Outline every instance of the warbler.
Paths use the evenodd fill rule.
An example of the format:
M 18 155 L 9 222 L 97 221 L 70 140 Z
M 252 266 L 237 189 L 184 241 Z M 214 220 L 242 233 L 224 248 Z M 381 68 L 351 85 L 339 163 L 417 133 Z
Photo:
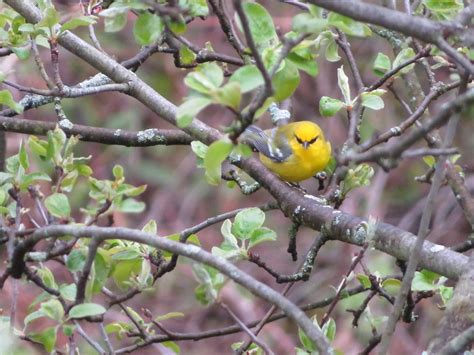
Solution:
M 325 138 L 322 129 L 316 124 L 310 121 L 299 121 L 276 127 L 265 131 L 254 125 L 248 127 L 243 135 L 243 142 L 248 143 L 254 147 L 259 153 L 259 157 L 261 161 L 266 167 L 277 175 L 283 180 L 296 183 L 307 179 L 313 176 L 317 173 L 325 169 L 331 157 L 331 145 Z

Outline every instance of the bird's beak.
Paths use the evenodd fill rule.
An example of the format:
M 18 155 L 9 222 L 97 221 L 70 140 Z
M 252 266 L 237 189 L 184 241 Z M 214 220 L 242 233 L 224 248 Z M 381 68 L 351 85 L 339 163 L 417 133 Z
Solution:
M 307 149 L 309 147 L 310 143 L 306 141 L 302 143 L 304 144 L 303 145 L 304 149 Z

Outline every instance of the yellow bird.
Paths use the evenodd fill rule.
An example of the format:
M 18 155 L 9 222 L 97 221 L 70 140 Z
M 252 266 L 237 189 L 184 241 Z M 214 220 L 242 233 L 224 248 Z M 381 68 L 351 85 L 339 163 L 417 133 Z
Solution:
M 289 182 L 299 182 L 307 179 L 313 176 L 317 173 L 325 169 L 331 157 L 331 146 L 329 142 L 325 140 L 324 133 L 318 125 L 309 121 L 299 121 L 276 127 L 265 131 L 253 125 L 248 127 L 242 137 L 244 142 L 249 143 L 258 151 L 261 162 L 270 170 L 276 174 L 282 179 Z

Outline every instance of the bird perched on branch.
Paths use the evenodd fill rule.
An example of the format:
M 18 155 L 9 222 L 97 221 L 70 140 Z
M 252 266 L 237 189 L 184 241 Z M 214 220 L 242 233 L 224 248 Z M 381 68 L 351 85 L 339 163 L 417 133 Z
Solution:
M 331 154 L 331 145 L 325 138 L 322 130 L 318 125 L 310 121 L 299 121 L 280 126 L 264 131 L 258 127 L 253 125 L 247 128 L 242 137 L 242 141 L 251 145 L 258 151 L 261 162 L 270 170 L 279 176 L 283 180 L 296 183 L 307 179 L 324 170 L 330 160 Z

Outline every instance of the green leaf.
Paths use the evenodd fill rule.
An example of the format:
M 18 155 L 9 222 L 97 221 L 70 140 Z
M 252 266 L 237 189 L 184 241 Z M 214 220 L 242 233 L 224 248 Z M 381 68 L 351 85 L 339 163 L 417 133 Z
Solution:
M 86 258 L 87 258 L 87 252 L 86 248 L 82 248 L 78 249 L 73 249 L 69 255 L 67 255 L 66 265 L 70 272 L 76 272 L 82 270 L 84 266 Z
M 182 45 L 179 50 L 179 54 L 180 62 L 185 65 L 190 65 L 194 64 L 197 55 L 186 46 Z
M 285 59 L 280 67 L 275 74 L 273 78 L 272 83 L 274 90 L 274 99 L 279 102 L 284 100 L 292 95 L 297 88 L 300 82 L 300 77 L 299 72 L 296 66 L 289 60 Z
M 116 179 L 122 179 L 124 176 L 124 170 L 122 166 L 120 165 L 115 165 L 112 170 L 113 175 L 115 178 Z
M 161 345 L 167 348 L 176 354 L 180 354 L 181 353 L 179 345 L 172 341 L 165 341 L 161 343 Z
M 240 84 L 241 93 L 246 93 L 251 91 L 265 84 L 264 83 L 263 76 L 255 65 L 245 65 L 235 71 L 229 79 L 229 83 L 236 82 Z
M 96 23 L 97 19 L 97 17 L 93 16 L 81 16 L 79 17 L 73 18 L 70 20 L 64 23 L 61 27 L 61 29 L 62 33 L 63 31 L 72 30 L 78 27 L 91 25 Z
M 426 6 L 428 8 L 432 11 L 437 12 L 449 12 L 456 11 L 463 8 L 462 2 L 461 2 L 457 0 L 423 0 L 423 2 Z
M 29 186 L 33 184 L 38 181 L 51 181 L 51 178 L 46 173 L 40 172 L 35 172 L 33 173 L 24 175 L 21 177 L 19 186 L 22 191 L 26 189 Z
M 209 98 L 201 97 L 194 97 L 187 100 L 177 108 L 177 123 L 178 127 L 183 128 L 187 126 L 191 123 L 193 119 L 200 111 L 206 107 L 211 104 L 211 100 Z
M 137 201 L 137 200 L 132 198 L 128 198 L 124 200 L 123 200 L 120 204 L 116 209 L 122 212 L 127 213 L 140 213 L 144 211 L 146 207 L 145 203 L 141 201 Z
M 339 29 L 350 36 L 365 37 L 371 36 L 372 32 L 367 25 L 340 14 L 333 12 L 331 12 L 328 17 L 328 23 L 333 26 Z
M 381 77 L 387 72 L 391 69 L 391 62 L 389 57 L 383 53 L 379 52 L 374 62 L 373 66 L 373 70 L 374 74 Z
M 185 316 L 184 313 L 178 312 L 169 312 L 169 313 L 162 315 L 159 316 L 154 319 L 154 321 L 159 322 L 170 319 L 175 318 L 180 318 Z
M 191 148 L 195 155 L 200 158 L 204 159 L 208 149 L 208 146 L 203 143 L 199 141 L 192 141 L 191 144 Z
M 206 178 L 209 184 L 216 185 L 220 182 L 221 178 L 221 165 L 231 152 L 233 148 L 233 144 L 229 140 L 223 139 L 214 142 L 210 145 L 204 158 L 204 167 L 206 171 Z
M 435 167 L 436 163 L 436 161 L 435 157 L 431 155 L 428 155 L 423 157 L 423 161 L 430 167 Z
M 229 82 L 217 91 L 217 99 L 219 103 L 223 105 L 235 109 L 233 110 L 238 110 L 240 105 L 241 97 L 240 84 L 237 82 Z
M 342 94 L 343 94 L 346 106 L 350 106 L 352 104 L 351 101 L 351 96 L 350 92 L 349 81 L 347 76 L 344 71 L 343 66 L 341 66 L 341 67 L 337 69 L 338 81 L 338 85 Z
M 59 288 L 60 293 L 62 297 L 66 300 L 70 301 L 74 301 L 76 297 L 77 290 L 76 288 L 76 284 L 72 283 L 73 284 L 62 284 Z
M 307 353 L 317 353 L 317 348 L 315 344 L 313 342 L 306 334 L 301 328 L 298 328 L 298 334 L 300 341 Z
M 71 213 L 71 209 L 69 203 L 68 197 L 64 194 L 60 193 L 55 193 L 45 198 L 44 204 L 47 209 L 53 216 L 60 218 L 65 218 L 69 217 Z
M 26 170 L 29 168 L 29 162 L 28 157 L 23 141 L 20 142 L 19 157 L 19 161 L 21 166 Z
M 2 189 L 0 189 L 0 206 L 3 206 L 8 200 L 8 194 Z
M 435 290 L 439 287 L 435 283 L 440 276 L 433 272 L 425 269 L 420 272 L 415 272 L 411 287 L 413 291 L 428 291 Z
M 272 230 L 266 227 L 260 227 L 260 228 L 253 230 L 250 238 L 248 247 L 249 249 L 263 242 L 268 241 L 273 241 L 277 239 L 277 237 L 276 233 Z
M 59 14 L 53 6 L 49 6 L 51 7 L 46 8 L 44 12 L 43 13 L 43 17 L 41 21 L 38 23 L 39 27 L 44 26 L 50 28 L 54 27 L 55 25 L 59 23 L 60 19 L 60 15 Z
M 366 186 L 370 184 L 370 181 L 374 173 L 374 169 L 369 165 L 364 163 L 359 165 L 354 168 L 349 170 L 341 184 L 342 188 L 342 195 L 345 196 L 350 191 L 354 189 L 362 186 Z
M 340 60 L 341 58 L 338 53 L 339 47 L 334 38 L 330 37 L 332 38 L 328 41 L 325 52 L 325 58 L 330 62 L 336 62 Z
M 239 249 L 238 241 L 236 237 L 234 235 L 231 230 L 232 229 L 232 225 L 231 221 L 228 219 L 223 222 L 223 223 L 221 227 L 221 233 L 223 236 L 227 246 L 233 249 Z
M 454 294 L 454 288 L 441 285 L 439 287 L 439 292 L 444 305 L 446 305 L 447 304 L 449 300 L 451 300 Z
M 155 42 L 161 35 L 164 29 L 164 25 L 160 17 L 149 12 L 145 11 L 146 12 L 141 13 L 137 19 L 134 26 L 133 31 L 134 36 L 137 43 L 143 46 L 151 44 Z
M 374 110 L 379 110 L 383 108 L 384 108 L 384 102 L 381 97 L 378 96 L 369 92 L 365 92 L 361 94 L 362 104 L 362 106 Z
M 68 337 L 74 336 L 73 335 L 76 328 L 76 326 L 72 324 L 63 324 L 62 326 L 62 330 L 65 336 L 66 335 Z
M 24 329 L 33 321 L 46 316 L 43 312 L 43 311 L 39 309 L 39 310 L 30 313 L 24 318 L 23 323 L 24 321 Z
M 250 32 L 257 48 L 262 49 L 277 44 L 279 41 L 273 22 L 272 16 L 268 12 L 262 5 L 252 2 L 245 2 L 242 6 L 248 21 Z
M 137 275 L 141 272 L 142 268 L 142 259 L 141 258 L 137 259 L 127 260 L 122 260 L 117 263 L 114 268 L 112 273 L 112 277 L 115 283 L 121 290 L 125 290 L 130 287 L 130 278 Z
M 327 29 L 328 23 L 327 19 L 320 18 L 316 17 L 309 13 L 303 13 L 297 15 L 293 17 L 292 24 L 292 30 L 301 33 L 313 33 L 317 34 Z
M 30 333 L 28 335 L 29 338 L 35 342 L 42 344 L 47 352 L 50 353 L 54 350 L 56 344 L 57 332 L 57 327 L 50 327 L 40 332 Z
M 157 225 L 156 221 L 152 219 L 153 220 L 149 220 L 146 225 L 142 228 L 142 231 L 148 233 L 157 235 Z
M 99 13 L 99 15 L 105 18 L 104 24 L 105 32 L 117 32 L 123 29 L 127 22 L 127 14 L 129 10 L 129 6 L 123 6 L 112 4 L 109 8 L 104 10 Z
M 382 283 L 382 286 L 388 293 L 392 295 L 396 295 L 399 291 L 401 286 L 401 281 L 397 279 L 391 278 L 387 278 L 389 279 L 385 279 Z
M 94 303 L 84 303 L 75 306 L 70 309 L 69 314 L 69 318 L 75 319 L 93 316 L 100 315 L 106 312 L 106 310 L 102 305 Z
M 23 106 L 15 102 L 13 99 L 11 92 L 7 90 L 1 90 L 0 93 L 0 105 L 4 105 L 15 111 L 17 114 L 22 113 L 24 109 Z
M 61 322 L 64 316 L 64 310 L 61 303 L 56 299 L 49 299 L 51 300 L 41 303 L 40 309 L 43 314 L 48 317 L 59 322 Z
M 327 117 L 334 116 L 339 110 L 345 106 L 344 102 L 341 101 L 327 96 L 323 96 L 320 100 L 319 105 L 319 111 L 322 116 Z
M 396 57 L 393 62 L 392 68 L 395 68 L 409 60 L 415 56 L 416 54 L 413 49 L 409 47 L 404 49 L 400 51 Z M 409 72 L 409 71 L 413 69 L 415 64 L 414 63 L 405 67 L 398 72 L 404 74 L 405 74 Z
M 336 332 L 336 324 L 333 318 L 329 318 L 329 319 L 323 326 L 321 330 L 322 332 L 331 343 L 335 338 Z
M 208 15 L 209 11 L 206 0 L 179 0 L 179 7 L 182 9 L 186 9 L 189 13 L 190 16 L 197 17 L 204 17 Z
M 21 60 L 23 60 L 23 61 L 28 59 L 30 55 L 30 47 L 12 47 L 10 48 L 17 57 Z M 19 113 L 21 113 L 23 111 L 23 107 L 21 105 L 21 112 L 19 112 L 14 108 L 13 107 L 11 108 L 15 110 Z
M 319 68 L 318 63 L 313 56 L 307 57 L 303 57 L 295 53 L 291 52 L 288 56 L 287 59 L 293 64 L 300 70 L 302 70 L 311 76 L 316 77 L 319 72 Z
M 371 282 L 368 276 L 364 274 L 357 274 L 356 277 L 357 279 L 363 287 L 367 289 L 370 288 L 371 288 Z
M 217 89 L 222 83 L 224 79 L 223 72 L 219 65 L 215 63 L 211 62 L 199 65 L 194 71 L 190 73 L 185 77 L 184 82 L 187 86 L 196 91 L 204 94 L 208 94 Z
M 130 247 L 123 248 L 126 248 L 117 252 L 112 255 L 112 260 L 131 260 L 140 259 L 142 256 L 139 250 L 135 249 L 131 249 Z
M 51 287 L 49 288 L 57 289 L 58 287 L 53 274 L 50 269 L 44 266 L 43 267 L 36 269 L 36 271 L 38 275 L 46 286 Z
M 239 212 L 236 216 L 232 225 L 232 233 L 239 239 L 243 240 L 251 238 L 253 231 L 261 227 L 265 220 L 265 215 L 263 211 L 258 208 L 249 208 Z

